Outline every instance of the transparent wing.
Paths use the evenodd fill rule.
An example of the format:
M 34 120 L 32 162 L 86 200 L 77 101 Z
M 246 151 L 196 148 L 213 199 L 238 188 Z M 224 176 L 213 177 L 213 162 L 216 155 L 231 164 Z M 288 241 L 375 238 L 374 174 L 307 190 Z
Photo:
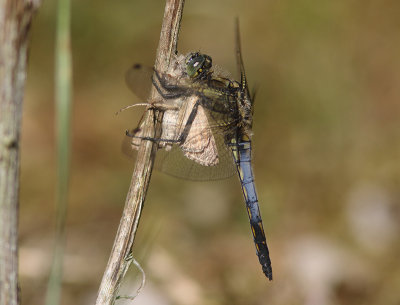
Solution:
M 209 127 L 209 123 L 204 108 L 198 105 L 197 113 L 194 119 L 191 127 L 188 133 L 187 139 L 183 142 L 180 146 L 185 156 L 190 159 L 204 166 L 216 166 L 219 162 L 219 155 L 214 135 Z
M 125 81 L 128 87 L 136 96 L 144 102 L 148 99 L 150 91 L 152 84 L 151 77 L 152 79 L 153 70 L 152 68 L 138 64 L 134 64 L 125 74 Z
M 228 147 L 225 144 L 222 137 L 216 136 L 218 137 L 214 137 L 219 161 L 215 166 L 204 166 L 197 162 L 185 157 L 183 150 L 178 145 L 174 145 L 170 151 L 160 150 L 157 153 L 155 167 L 159 170 L 165 173 L 178 178 L 182 178 L 195 181 L 203 181 L 224 179 L 230 177 L 236 173 L 236 168 L 232 158 L 232 154 Z
M 241 80 L 241 85 L 243 89 L 247 89 L 247 83 L 244 66 L 242 56 L 241 48 L 240 33 L 239 24 L 239 20 L 237 17 L 235 20 L 235 32 L 236 36 L 235 40 L 236 48 L 236 58 L 238 70 L 240 74 Z
M 197 181 L 203 181 L 224 179 L 232 176 L 236 173 L 236 169 L 230 149 L 225 143 L 223 136 L 219 133 L 209 138 L 205 146 L 197 152 L 184 151 L 181 146 L 176 143 L 162 148 L 157 151 L 155 165 L 155 169 L 172 176 L 179 178 Z M 133 138 L 127 136 L 123 141 L 122 150 L 129 158 L 135 158 L 137 153 L 135 146 L 139 143 Z M 218 159 L 218 163 L 212 162 L 215 165 L 203 165 L 194 159 L 198 158 L 204 163 L 205 155 L 208 160 Z M 193 141 L 189 139 L 186 143 Z M 216 150 L 218 155 L 214 154 Z M 135 144 L 131 143 L 136 142 Z
M 178 109 L 172 110 L 164 110 L 161 139 L 151 139 L 158 142 L 160 149 L 157 153 L 155 168 L 173 176 L 193 180 L 213 180 L 226 178 L 235 174 L 236 168 L 232 158 L 230 149 L 225 144 L 226 133 L 232 131 L 236 123 L 230 114 L 229 109 L 225 109 L 225 100 L 211 101 L 219 104 L 218 111 L 210 111 L 210 107 L 205 108 L 198 103 L 199 97 L 195 95 L 174 100 L 174 103 L 180 105 Z M 136 63 L 126 72 L 125 79 L 128 86 L 136 96 L 146 102 L 152 83 L 153 69 Z M 143 138 L 141 121 L 138 126 L 130 132 L 131 137 L 126 137 L 122 148 L 125 154 L 131 157 L 136 156 L 135 152 Z
M 231 132 L 235 124 L 227 125 L 222 125 L 206 114 L 208 113 L 202 106 L 198 106 L 193 121 L 188 122 L 198 97 L 187 100 L 180 111 L 165 111 L 162 126 L 162 134 L 160 139 L 151 139 L 158 141 L 160 150 L 158 150 L 156 159 L 155 168 L 173 176 L 193 180 L 214 180 L 226 178 L 232 176 L 236 170 L 230 150 L 225 143 L 225 137 L 227 132 Z M 135 136 L 131 138 L 127 137 L 123 145 L 123 149 L 128 155 L 133 156 L 132 149 L 136 150 L 139 146 L 143 136 L 141 132 L 143 128 L 139 127 L 131 132 Z
M 183 143 L 178 142 L 171 146 L 169 151 L 165 149 L 159 151 L 156 160 L 156 167 L 162 171 L 176 177 L 192 180 L 216 180 L 230 177 L 237 171 L 229 148 L 225 143 L 226 132 L 230 132 L 226 125 L 222 125 L 207 114 L 207 110 L 200 106 L 195 109 L 196 105 L 197 97 L 188 99 L 185 104 L 186 108 L 183 113 L 183 121 L 174 128 L 178 131 L 175 138 L 179 140 L 179 137 L 185 137 Z M 190 123 L 190 116 L 195 113 L 194 119 Z

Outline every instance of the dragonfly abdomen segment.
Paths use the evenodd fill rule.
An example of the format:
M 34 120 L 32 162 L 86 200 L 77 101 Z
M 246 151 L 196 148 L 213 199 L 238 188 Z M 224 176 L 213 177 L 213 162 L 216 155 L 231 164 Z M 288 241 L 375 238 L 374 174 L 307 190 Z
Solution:
M 264 230 L 257 197 L 251 165 L 251 144 L 250 140 L 245 142 L 235 143 L 230 144 L 232 150 L 234 159 L 237 166 L 239 176 L 245 201 L 255 245 L 258 258 L 264 273 L 269 279 L 272 280 L 272 270 L 270 257 Z

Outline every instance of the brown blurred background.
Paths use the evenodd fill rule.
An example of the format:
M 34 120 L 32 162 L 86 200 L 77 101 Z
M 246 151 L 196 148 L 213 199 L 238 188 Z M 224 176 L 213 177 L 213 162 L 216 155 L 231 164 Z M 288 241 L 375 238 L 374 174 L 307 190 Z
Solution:
M 201 51 L 212 56 L 214 62 L 235 75 L 234 38 L 234 16 L 240 17 L 244 60 L 250 84 L 258 86 L 254 123 L 254 168 L 259 199 L 273 264 L 274 282 L 267 282 L 257 260 L 238 179 L 209 183 L 186 182 L 155 172 L 152 178 L 137 237 L 134 255 L 146 271 L 147 285 L 141 295 L 131 304 L 152 305 L 214 305 L 219 304 L 242 305 L 287 304 L 327 305 L 344 304 L 400 304 L 400 206 L 400 2 L 395 0 L 349 1 L 345 0 L 255 1 L 196 1 L 186 0 L 179 44 L 179 52 Z M 88 1 L 72 1 L 72 42 L 74 70 L 74 89 L 71 184 L 62 304 L 93 304 L 118 225 L 134 164 L 133 160 L 125 159 L 120 149 L 125 130 L 136 125 L 142 110 L 134 109 L 115 116 L 118 109 L 137 101 L 124 82 L 123 74 L 135 61 L 153 65 L 164 8 L 164 1 Z M 54 234 L 55 147 L 53 86 L 55 10 L 54 1 L 44 1 L 33 25 L 23 122 L 20 236 L 20 273 L 23 304 L 42 304 L 50 265 Z M 132 266 L 121 293 L 134 294 L 140 277 Z

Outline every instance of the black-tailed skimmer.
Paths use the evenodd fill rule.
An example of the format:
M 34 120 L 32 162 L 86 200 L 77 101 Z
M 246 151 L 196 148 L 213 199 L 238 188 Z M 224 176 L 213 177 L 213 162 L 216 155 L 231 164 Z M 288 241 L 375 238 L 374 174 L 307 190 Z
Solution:
M 197 52 L 186 55 L 176 55 L 167 72 L 161 73 L 155 70 L 151 79 L 153 85 L 159 93 L 159 100 L 149 102 L 149 107 L 163 113 L 163 119 L 161 125 L 161 136 L 157 139 L 145 137 L 142 132 L 143 128 L 142 123 L 135 129 L 126 133 L 131 139 L 130 145 L 135 149 L 139 148 L 140 141 L 145 140 L 157 141 L 161 154 L 156 161 L 156 166 L 162 170 L 174 176 L 188 178 L 193 180 L 218 179 L 230 176 L 236 167 L 242 188 L 258 258 L 265 275 L 272 281 L 272 271 L 268 248 L 262 222 L 254 181 L 251 163 L 251 143 L 252 131 L 253 99 L 249 91 L 242 59 L 238 25 L 236 29 L 236 55 L 240 76 L 240 81 L 235 81 L 212 68 L 212 60 L 210 56 Z M 145 99 L 140 80 L 146 73 L 141 65 L 134 65 L 127 73 L 126 78 L 128 85 L 136 95 Z M 179 159 L 179 163 L 172 161 Z

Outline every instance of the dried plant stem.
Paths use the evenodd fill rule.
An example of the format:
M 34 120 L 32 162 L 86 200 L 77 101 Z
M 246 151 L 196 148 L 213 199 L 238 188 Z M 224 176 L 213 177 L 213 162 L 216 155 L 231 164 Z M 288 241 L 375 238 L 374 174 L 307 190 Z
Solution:
M 132 248 L 141 212 L 149 184 L 157 146 L 156 144 L 150 141 L 142 141 L 139 149 L 135 167 L 129 190 L 127 196 L 123 213 L 113 247 L 99 290 L 96 302 L 97 305 L 113 304 L 120 286 L 123 278 L 131 262 L 128 258 Z M 164 15 L 159 44 L 156 57 L 155 69 L 162 72 L 166 71 L 171 61 L 171 57 L 177 53 L 177 45 L 180 22 L 183 10 L 184 0 L 167 0 Z M 145 134 L 151 137 L 157 137 L 160 131 L 159 123 L 162 118 L 162 113 L 156 114 L 150 109 L 146 118 L 145 125 Z M 157 96 L 157 91 L 153 88 L 150 96 L 150 100 L 154 100 Z
M 39 1 L 15 0 L 0 0 L 0 7 L 0 305 L 19 305 L 18 272 L 18 223 L 20 148 L 19 149 L 23 98 L 26 75 L 26 67 L 29 29 L 34 12 L 39 5 Z

